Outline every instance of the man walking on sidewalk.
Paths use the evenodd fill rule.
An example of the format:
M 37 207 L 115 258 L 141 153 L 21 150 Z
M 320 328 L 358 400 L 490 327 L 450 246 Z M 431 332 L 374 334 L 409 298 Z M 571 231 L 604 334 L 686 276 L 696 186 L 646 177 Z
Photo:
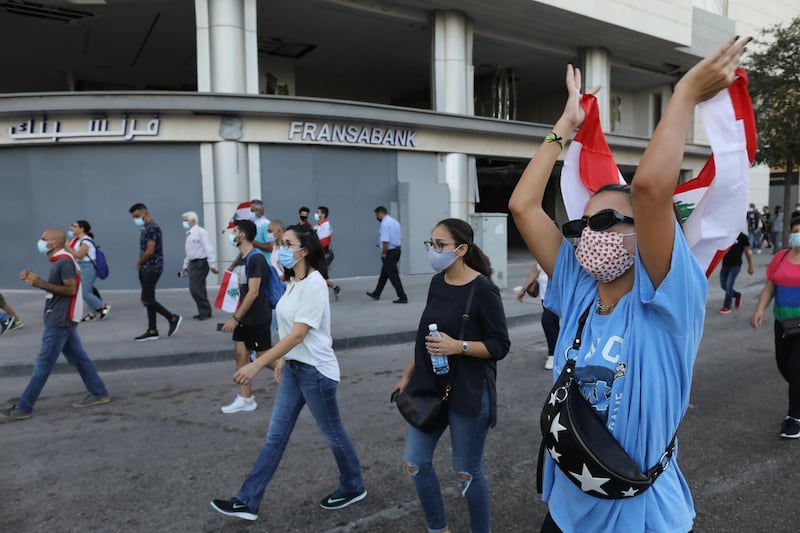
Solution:
M 374 211 L 377 219 L 380 223 L 378 246 L 381 250 L 382 266 L 377 285 L 374 291 L 365 293 L 375 300 L 379 299 L 387 280 L 389 280 L 396 291 L 397 299 L 393 303 L 403 304 L 409 302 L 401 282 L 397 265 L 401 254 L 401 227 L 398 221 L 389 215 L 385 206 L 378 206 Z
M 73 403 L 73 407 L 79 408 L 108 403 L 110 399 L 107 390 L 94 365 L 84 350 L 77 332 L 77 326 L 83 312 L 79 270 L 75 259 L 64 250 L 66 235 L 62 229 L 48 229 L 41 237 L 37 244 L 39 251 L 47 255 L 51 264 L 47 282 L 28 269 L 21 271 L 20 277 L 27 285 L 45 290 L 44 329 L 40 352 L 35 361 L 31 378 L 19 401 L 11 407 L 0 410 L 0 420 L 24 420 L 32 417 L 34 405 L 47 381 L 58 357 L 62 352 L 70 364 L 76 368 L 89 393 L 83 400 Z
M 193 318 L 197 320 L 205 320 L 211 317 L 212 313 L 211 308 L 207 295 L 206 283 L 209 270 L 217 275 L 216 260 L 215 248 L 207 231 L 198 224 L 198 216 L 196 212 L 190 211 L 182 214 L 183 226 L 186 231 L 185 252 L 182 271 L 182 275 L 188 274 L 190 293 L 197 306 L 198 312 Z
M 178 329 L 182 321 L 182 317 L 172 313 L 155 300 L 156 285 L 163 271 L 163 239 L 160 227 L 150 216 L 146 206 L 141 203 L 135 203 L 129 210 L 137 227 L 141 229 L 140 242 L 140 256 L 136 263 L 141 289 L 141 302 L 147 308 L 148 328 L 145 333 L 134 338 L 135 341 L 159 340 L 159 333 L 156 327 L 156 312 L 168 319 L 169 325 L 168 336 L 172 336 Z

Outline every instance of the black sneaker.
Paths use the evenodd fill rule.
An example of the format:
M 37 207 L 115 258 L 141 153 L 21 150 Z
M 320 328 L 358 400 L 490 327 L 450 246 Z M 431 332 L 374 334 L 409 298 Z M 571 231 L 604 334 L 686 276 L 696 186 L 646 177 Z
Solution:
M 345 493 L 338 489 L 330 494 L 319 503 L 323 509 L 332 510 L 340 509 L 362 500 L 366 497 L 367 493 L 366 489 L 361 492 L 353 492 Z
M 15 404 L 14 406 L 0 410 L 0 421 L 6 420 L 9 421 L 15 421 L 29 419 L 32 417 L 32 412 L 26 412 L 19 410 Z
M 340 286 L 336 285 L 333 289 L 334 295 L 334 300 L 337 301 L 338 301 L 340 296 L 341 290 Z
M 175 332 L 176 333 L 182 322 L 182 316 L 178 315 L 175 315 L 176 320 L 172 321 L 169 322 L 169 325 L 168 336 L 172 336 Z
M 157 340 L 160 338 L 158 333 L 159 332 L 155 331 L 148 330 L 143 334 L 134 338 L 134 341 L 140 342 L 143 341 Z
M 408 303 L 408 299 L 406 298 L 400 298 L 393 300 L 393 303 L 398 304 L 406 304 Z
M 13 326 L 14 321 L 13 317 L 9 316 L 8 318 L 1 320 L 0 321 L 0 335 L 1 335 L 5 334 L 9 329 L 10 331 L 12 324 Z
M 793 439 L 800 438 L 800 421 L 794 418 L 787 416 L 781 425 L 780 437 L 784 438 Z
M 225 500 L 215 499 L 210 502 L 212 508 L 223 514 L 247 520 L 254 521 L 257 519 L 256 511 L 236 498 L 232 498 L 229 500 Z
M 379 300 L 380 296 L 377 294 L 373 292 L 366 292 L 366 295 L 373 299 L 374 300 Z

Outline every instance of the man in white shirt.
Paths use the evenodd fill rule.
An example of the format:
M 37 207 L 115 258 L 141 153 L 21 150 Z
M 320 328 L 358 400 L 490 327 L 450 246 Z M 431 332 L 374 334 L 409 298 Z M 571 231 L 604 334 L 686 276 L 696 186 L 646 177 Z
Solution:
M 198 308 L 198 314 L 192 317 L 197 320 L 205 320 L 211 317 L 212 313 L 210 304 L 207 296 L 206 281 L 209 270 L 216 274 L 219 270 L 214 266 L 209 266 L 217 264 L 215 250 L 207 230 L 198 225 L 198 214 L 192 210 L 182 215 L 183 226 L 186 231 L 185 254 L 181 273 L 182 277 L 188 274 L 190 293 Z
M 385 206 L 378 206 L 374 211 L 377 219 L 380 223 L 378 246 L 381 250 L 382 266 L 377 285 L 374 291 L 365 293 L 375 300 L 379 299 L 387 280 L 390 281 L 396 292 L 398 298 L 392 302 L 399 304 L 409 303 L 401 282 L 397 265 L 401 254 L 401 227 L 398 221 L 389 215 Z

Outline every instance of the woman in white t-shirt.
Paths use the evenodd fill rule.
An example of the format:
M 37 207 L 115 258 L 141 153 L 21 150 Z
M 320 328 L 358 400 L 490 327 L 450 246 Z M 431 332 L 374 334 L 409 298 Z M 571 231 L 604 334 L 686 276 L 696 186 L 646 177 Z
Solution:
M 321 501 L 323 509 L 339 509 L 361 500 L 366 496 L 359 460 L 341 421 L 336 394 L 340 377 L 338 361 L 333 350 L 330 328 L 330 309 L 326 279 L 327 271 L 321 244 L 315 232 L 307 227 L 296 225 L 287 229 L 278 248 L 279 260 L 284 269 L 284 279 L 290 281 L 276 308 L 279 342 L 251 363 L 237 370 L 232 379 L 239 384 L 251 383 L 256 374 L 266 366 L 273 367 L 279 384 L 267 435 L 255 465 L 235 497 L 228 500 L 215 499 L 210 503 L 214 509 L 224 514 L 248 520 L 256 520 L 265 489 L 277 468 L 302 407 L 307 404 L 316 422 L 333 453 L 339 469 L 340 486 Z
M 90 224 L 85 220 L 78 220 L 70 225 L 67 235 L 70 240 L 65 250 L 73 255 L 77 261 L 80 269 L 82 297 L 86 305 L 87 314 L 82 318 L 82 322 L 105 319 L 111 307 L 104 303 L 94 289 L 94 284 L 97 278 L 96 263 L 96 246 L 94 242 Z

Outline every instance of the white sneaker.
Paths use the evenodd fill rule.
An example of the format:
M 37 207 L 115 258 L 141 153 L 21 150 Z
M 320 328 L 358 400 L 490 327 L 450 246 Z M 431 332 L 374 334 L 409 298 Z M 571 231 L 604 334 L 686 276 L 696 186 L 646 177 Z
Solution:
M 545 360 L 544 369 L 548 370 L 552 370 L 554 365 L 554 356 L 552 355 L 548 355 Z
M 231 404 L 221 407 L 222 413 L 229 414 L 239 412 L 244 412 L 253 411 L 257 408 L 257 404 L 253 396 L 245 398 L 237 394 L 237 396 Z

